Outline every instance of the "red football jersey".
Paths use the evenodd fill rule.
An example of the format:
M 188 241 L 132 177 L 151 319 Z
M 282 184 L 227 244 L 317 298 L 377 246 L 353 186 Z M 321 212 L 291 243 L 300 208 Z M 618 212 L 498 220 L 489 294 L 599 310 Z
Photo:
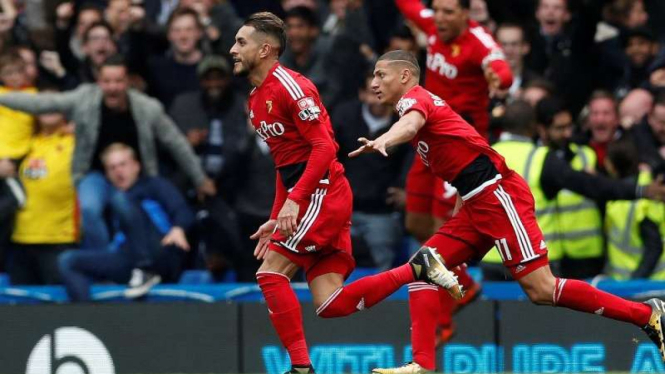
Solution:
M 483 69 L 491 64 L 500 65 L 498 70 L 507 71 L 507 77 L 502 77 L 501 87 L 508 88 L 512 83 L 512 76 L 503 52 L 490 33 L 474 21 L 469 21 L 469 27 L 460 35 L 452 41 L 447 43 L 439 39 L 433 16 L 433 11 L 424 7 L 420 0 L 396 0 L 397 5 L 405 18 L 413 22 L 428 36 L 427 45 L 427 56 L 425 81 L 424 87 L 446 100 L 453 110 L 470 120 L 482 135 L 486 136 L 489 124 L 489 90 Z
M 499 172 L 505 176 L 512 171 L 507 166 L 503 157 L 491 148 L 485 138 L 481 136 L 475 129 L 450 108 L 447 102 L 420 86 L 416 86 L 402 96 L 396 107 L 400 117 L 413 110 L 420 112 L 426 120 L 425 124 L 411 141 L 422 161 L 436 176 L 446 181 L 454 181 L 460 172 L 481 154 L 487 155 Z
M 250 111 L 249 116 L 258 136 L 262 138 L 269 147 L 277 169 L 294 164 L 307 163 L 305 170 L 291 190 L 287 192 L 278 172 L 275 204 L 273 208 L 273 219 L 287 197 L 295 201 L 308 200 L 327 172 L 331 181 L 343 173 L 343 167 L 336 159 L 338 146 L 334 140 L 332 125 L 327 112 L 320 100 L 318 91 L 312 82 L 300 74 L 283 67 L 279 63 L 275 63 L 262 84 L 251 91 L 248 101 Z

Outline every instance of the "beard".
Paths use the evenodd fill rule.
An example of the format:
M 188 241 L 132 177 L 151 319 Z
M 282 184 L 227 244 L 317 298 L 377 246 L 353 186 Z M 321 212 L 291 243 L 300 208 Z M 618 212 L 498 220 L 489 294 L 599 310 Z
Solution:
M 244 66 L 240 69 L 242 70 L 236 71 L 234 68 L 234 75 L 240 77 L 247 77 L 249 74 L 249 69 L 246 69 Z
M 236 70 L 234 65 L 234 67 L 233 72 L 235 76 L 242 77 L 247 77 L 253 69 L 255 65 L 254 63 L 242 61 L 240 63 L 240 70 Z

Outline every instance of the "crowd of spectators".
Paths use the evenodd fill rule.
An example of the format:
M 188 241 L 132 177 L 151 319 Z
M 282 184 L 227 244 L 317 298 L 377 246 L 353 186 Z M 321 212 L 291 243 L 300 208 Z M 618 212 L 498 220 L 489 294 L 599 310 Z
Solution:
M 404 244 L 404 182 L 414 156 L 409 146 L 395 150 L 395 157 L 370 156 L 351 160 L 345 155 L 357 146 L 357 137 L 373 138 L 386 131 L 396 118 L 393 110 L 378 103 L 369 86 L 374 60 L 388 49 L 412 50 L 427 66 L 427 38 L 413 23 L 405 22 L 394 2 L 385 0 L 114 0 L 36 1 L 0 0 L 0 267 L 15 284 L 66 284 L 72 298 L 86 301 L 90 281 L 107 280 L 138 285 L 177 280 L 182 269 L 207 269 L 215 280 L 224 279 L 231 270 L 239 281 L 252 281 L 258 264 L 252 257 L 254 244 L 248 237 L 270 214 L 274 190 L 274 170 L 267 147 L 255 134 L 246 116 L 247 83 L 233 76 L 228 52 L 244 17 L 256 11 L 271 10 L 285 19 L 289 41 L 280 63 L 309 77 L 316 85 L 331 116 L 344 165 L 354 193 L 353 238 L 359 264 L 385 269 L 399 261 Z M 635 178 L 648 169 L 654 177 L 665 172 L 665 35 L 665 2 L 656 0 L 471 0 L 470 17 L 490 31 L 503 49 L 514 78 L 509 89 L 492 92 L 490 138 L 493 143 L 523 119 L 522 136 L 561 151 L 574 143 L 591 147 L 596 162 L 584 166 L 585 171 L 617 178 Z M 622 278 L 647 277 L 658 272 L 662 244 L 648 254 L 652 264 Z M 616 207 L 594 198 L 600 216 Z M 552 184 L 560 183 L 556 168 L 543 169 Z M 650 222 L 665 229 L 665 217 L 650 215 Z M 507 120 L 505 113 L 522 113 Z M 566 191 L 564 183 L 554 192 Z M 597 274 L 609 266 L 597 266 Z

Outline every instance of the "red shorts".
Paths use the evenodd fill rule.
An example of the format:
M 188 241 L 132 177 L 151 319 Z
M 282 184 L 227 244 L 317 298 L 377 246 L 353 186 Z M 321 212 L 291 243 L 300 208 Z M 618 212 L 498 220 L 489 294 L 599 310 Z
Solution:
M 299 208 L 298 228 L 294 234 L 287 238 L 278 231 L 273 234 L 270 245 L 270 249 L 283 255 L 295 264 L 305 270 L 308 281 L 320 275 L 330 273 L 340 273 L 346 278 L 355 269 L 355 260 L 353 259 L 350 232 L 353 196 L 348 181 L 344 176 L 340 176 L 329 184 L 320 184 L 308 201 L 299 202 Z
M 412 213 L 417 213 L 428 214 L 443 220 L 448 220 L 452 215 L 456 201 L 456 195 L 446 196 L 446 192 L 444 186 L 444 182 L 439 178 L 433 175 L 430 171 L 417 157 L 413 162 L 406 179 L 406 211 Z
M 547 250 L 543 236 L 535 218 L 533 197 L 525 181 L 514 172 L 495 183 L 486 187 L 483 191 L 464 202 L 458 214 L 444 224 L 424 245 L 436 248 L 450 267 L 454 267 L 474 259 L 479 261 L 492 247 L 497 246 L 505 265 L 511 273 L 514 279 L 518 279 L 547 264 Z

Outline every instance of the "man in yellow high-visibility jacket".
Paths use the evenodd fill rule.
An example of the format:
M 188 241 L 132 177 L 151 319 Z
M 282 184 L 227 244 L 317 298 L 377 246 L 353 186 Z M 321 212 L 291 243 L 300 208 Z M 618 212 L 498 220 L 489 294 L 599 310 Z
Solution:
M 593 167 L 593 150 L 569 143 L 572 132 L 572 117 L 560 100 L 545 98 L 538 106 L 539 135 L 545 146 L 537 146 L 529 140 L 533 138 L 536 123 L 533 111 L 528 104 L 520 102 L 511 104 L 507 109 L 504 123 L 507 131 L 493 147 L 505 157 L 508 165 L 519 173 L 527 180 L 535 198 L 537 219 L 546 237 L 550 259 L 562 261 L 568 265 L 563 273 L 572 278 L 583 278 L 597 274 L 603 266 L 603 250 L 602 223 L 596 201 L 621 200 L 630 200 L 643 197 L 662 199 L 662 184 L 654 182 L 646 186 L 639 186 L 634 182 L 618 181 L 584 172 Z M 497 253 L 489 252 L 482 265 L 488 278 L 497 279 L 502 277 L 494 271 Z
M 608 253 L 608 262 L 604 272 L 616 280 L 643 279 L 665 280 L 665 259 L 663 247 L 663 233 L 665 229 L 665 204 L 644 199 L 634 201 L 620 201 L 608 202 L 606 206 L 605 227 L 607 235 Z M 632 138 L 623 138 L 609 144 L 605 161 L 605 169 L 616 178 L 637 180 L 644 183 L 651 180 L 651 173 L 647 171 L 639 172 L 639 158 L 637 148 Z

